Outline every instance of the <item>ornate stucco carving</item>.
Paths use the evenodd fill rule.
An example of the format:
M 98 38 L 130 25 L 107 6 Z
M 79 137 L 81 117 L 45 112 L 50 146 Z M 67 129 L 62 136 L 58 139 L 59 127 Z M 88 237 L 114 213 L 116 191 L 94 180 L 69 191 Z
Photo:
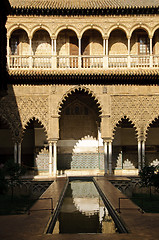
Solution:
M 112 133 L 113 135 L 113 130 L 118 122 L 125 116 L 131 120 L 135 127 L 137 132 L 137 136 L 138 138 L 142 136 L 143 134 L 145 139 L 146 137 L 146 133 L 147 129 L 152 121 L 159 116 L 159 96 L 112 96 L 111 101 L 111 115 L 112 129 Z

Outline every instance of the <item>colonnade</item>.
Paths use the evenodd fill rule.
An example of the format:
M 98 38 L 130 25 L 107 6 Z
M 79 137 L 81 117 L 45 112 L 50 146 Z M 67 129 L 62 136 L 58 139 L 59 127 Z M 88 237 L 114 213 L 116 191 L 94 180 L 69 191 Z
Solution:
M 107 174 L 109 173 L 111 176 L 112 172 L 112 141 L 110 138 L 109 140 L 107 139 L 102 140 L 104 141 L 104 173 Z M 139 139 L 138 140 L 138 170 L 140 171 L 145 165 L 145 140 Z
M 57 168 L 57 140 L 53 140 L 55 141 L 49 141 L 49 175 L 52 175 L 56 176 Z M 15 142 L 14 145 L 14 162 L 19 164 L 20 166 L 21 164 L 21 143 Z

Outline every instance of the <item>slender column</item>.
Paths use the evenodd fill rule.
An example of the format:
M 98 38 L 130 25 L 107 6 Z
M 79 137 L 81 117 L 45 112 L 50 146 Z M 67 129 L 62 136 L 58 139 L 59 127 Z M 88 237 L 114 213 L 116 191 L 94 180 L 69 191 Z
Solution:
M 106 68 L 108 68 L 108 60 L 109 62 L 108 56 L 109 52 L 108 54 L 108 39 L 106 39 Z
M 14 146 L 14 162 L 17 163 L 17 143 L 15 141 Z
M 54 39 L 54 53 L 56 56 L 56 39 Z
M 49 174 L 52 175 L 53 163 L 53 162 L 52 159 L 53 161 L 52 156 L 52 142 L 49 142 Z
M 54 146 L 54 165 L 53 172 L 56 177 L 57 169 L 57 141 L 55 141 L 53 142 Z
M 131 65 L 130 62 L 130 38 L 128 38 L 128 67 L 129 69 Z
M 103 40 L 103 55 L 105 55 L 106 51 L 106 42 L 104 38 Z
M 21 165 L 21 143 L 18 143 L 18 164 Z
M 31 69 L 32 68 L 32 64 L 33 60 L 32 57 L 32 40 L 33 39 L 29 38 L 29 43 L 30 51 L 29 64 L 29 68 Z
M 51 39 L 51 43 L 52 51 L 52 56 L 54 53 L 54 39 Z
M 78 63 L 78 68 L 81 68 L 81 38 L 78 38 L 78 44 L 79 50 Z
M 51 39 L 52 51 L 52 68 L 54 68 L 55 69 L 57 65 L 56 62 L 56 58 L 54 50 L 54 39 Z
M 107 159 L 108 161 L 108 144 L 105 140 L 104 142 L 104 173 L 107 174 L 108 166 Z
M 153 67 L 153 59 L 152 52 L 153 54 L 152 45 L 152 38 L 150 38 L 150 67 Z
M 138 140 L 138 169 L 140 172 L 141 168 L 141 140 Z
M 111 176 L 112 172 L 112 142 L 109 142 L 108 149 L 109 147 L 109 173 Z
M 104 54 L 103 59 L 103 66 L 104 68 L 108 68 L 108 39 L 103 39 L 103 56 Z
M 146 166 L 145 165 L 145 141 L 142 141 L 142 167 Z
M 7 37 L 7 65 L 9 69 L 10 67 L 10 54 L 9 41 L 9 37 Z

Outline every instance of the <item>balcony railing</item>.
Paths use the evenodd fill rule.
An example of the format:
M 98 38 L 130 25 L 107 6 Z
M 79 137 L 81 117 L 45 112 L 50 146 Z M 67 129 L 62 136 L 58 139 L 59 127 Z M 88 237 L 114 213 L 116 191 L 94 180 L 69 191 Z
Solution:
M 140 68 L 159 67 L 159 55 L 150 56 L 150 55 L 120 55 L 98 56 L 54 56 L 56 55 L 49 56 L 51 55 L 43 56 L 37 56 L 21 55 L 23 56 L 15 55 L 12 55 L 8 56 L 8 67 L 11 69 L 60 69 L 60 68 L 64 69 L 91 68 L 98 69 L 105 68 L 103 69 L 116 68 Z

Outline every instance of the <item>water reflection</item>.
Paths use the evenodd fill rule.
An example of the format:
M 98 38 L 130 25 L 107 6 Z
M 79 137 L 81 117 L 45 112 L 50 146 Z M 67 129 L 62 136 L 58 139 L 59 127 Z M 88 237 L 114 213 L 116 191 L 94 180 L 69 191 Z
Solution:
M 66 192 L 64 200 L 59 214 L 58 219 L 55 225 L 53 233 L 109 233 L 116 233 L 116 227 L 103 202 L 93 182 L 87 181 L 89 182 L 77 181 L 70 182 Z

